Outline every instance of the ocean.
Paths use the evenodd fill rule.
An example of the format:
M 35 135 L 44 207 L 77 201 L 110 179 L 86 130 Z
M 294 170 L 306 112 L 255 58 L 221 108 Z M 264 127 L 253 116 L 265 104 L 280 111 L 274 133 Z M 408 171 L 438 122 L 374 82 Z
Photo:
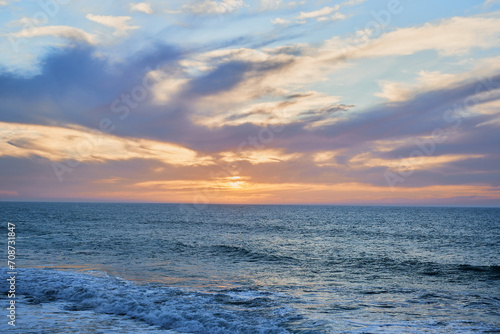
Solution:
M 86 203 L 32 203 L 0 202 L 2 256 L 1 267 L 0 332 L 31 333 L 496 333 L 500 332 L 500 208 L 306 206 L 210 205 Z M 15 266 L 8 268 L 8 223 L 15 227 Z M 15 270 L 15 297 L 9 298 L 9 273 Z M 15 300 L 15 327 L 8 323 L 10 300 Z

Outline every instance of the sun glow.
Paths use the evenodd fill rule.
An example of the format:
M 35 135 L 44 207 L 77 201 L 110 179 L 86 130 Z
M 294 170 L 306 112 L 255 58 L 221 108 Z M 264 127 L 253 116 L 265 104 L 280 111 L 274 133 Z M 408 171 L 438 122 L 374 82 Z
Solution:
M 229 187 L 234 190 L 240 189 L 244 189 L 247 182 L 243 181 L 241 177 L 239 176 L 233 176 L 228 178 L 230 180 L 228 183 Z

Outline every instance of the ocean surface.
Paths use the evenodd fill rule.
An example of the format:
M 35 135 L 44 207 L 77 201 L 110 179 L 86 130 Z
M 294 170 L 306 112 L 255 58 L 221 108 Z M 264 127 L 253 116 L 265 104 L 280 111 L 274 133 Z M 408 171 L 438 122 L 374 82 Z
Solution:
M 156 204 L 35 203 L 0 203 L 2 259 L 1 263 L 0 332 L 37 333 L 500 333 L 500 209 L 487 208 L 359 207 L 337 206 L 269 206 L 213 205 L 194 207 L 190 205 Z M 8 306 L 7 253 L 8 222 L 15 223 L 16 241 L 16 326 L 14 330 L 7 323 Z

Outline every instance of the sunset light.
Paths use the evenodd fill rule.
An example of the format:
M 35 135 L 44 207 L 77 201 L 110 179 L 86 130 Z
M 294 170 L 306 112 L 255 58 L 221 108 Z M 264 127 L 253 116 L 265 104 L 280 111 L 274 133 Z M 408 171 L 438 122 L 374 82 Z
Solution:
M 84 0 L 0 0 L 0 211 L 2 252 L 0 266 L 0 333 L 334 334 L 393 333 L 435 334 L 500 333 L 500 0 Z
M 247 3 L 243 1 L 143 2 L 114 7 L 91 1 L 85 9 L 69 4 L 40 7 L 37 3 L 11 2 L 13 10 L 0 13 L 7 24 L 3 30 L 1 64 L 0 159 L 3 163 L 0 197 L 6 200 L 148 201 L 182 203 L 196 203 L 201 194 L 205 203 L 237 203 L 395 204 L 498 205 L 498 150 L 500 82 L 499 54 L 500 20 L 495 0 L 472 6 L 464 1 L 455 2 L 452 10 L 442 3 L 435 15 L 419 9 L 427 5 L 408 1 L 370 2 L 361 0 L 327 3 L 264 1 Z M 348 184 L 356 184 L 345 198 L 336 196 Z M 32 21 L 43 16 L 48 18 L 44 23 Z M 364 195 L 377 188 L 377 196 Z M 301 191 L 283 191 L 288 186 Z

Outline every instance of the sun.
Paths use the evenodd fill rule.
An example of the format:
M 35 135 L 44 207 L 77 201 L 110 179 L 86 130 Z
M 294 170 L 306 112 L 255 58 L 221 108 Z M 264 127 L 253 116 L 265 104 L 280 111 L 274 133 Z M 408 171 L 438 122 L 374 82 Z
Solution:
M 232 190 L 235 190 L 244 189 L 248 183 L 249 182 L 244 181 L 244 178 L 240 176 L 233 176 L 225 178 L 227 187 Z

